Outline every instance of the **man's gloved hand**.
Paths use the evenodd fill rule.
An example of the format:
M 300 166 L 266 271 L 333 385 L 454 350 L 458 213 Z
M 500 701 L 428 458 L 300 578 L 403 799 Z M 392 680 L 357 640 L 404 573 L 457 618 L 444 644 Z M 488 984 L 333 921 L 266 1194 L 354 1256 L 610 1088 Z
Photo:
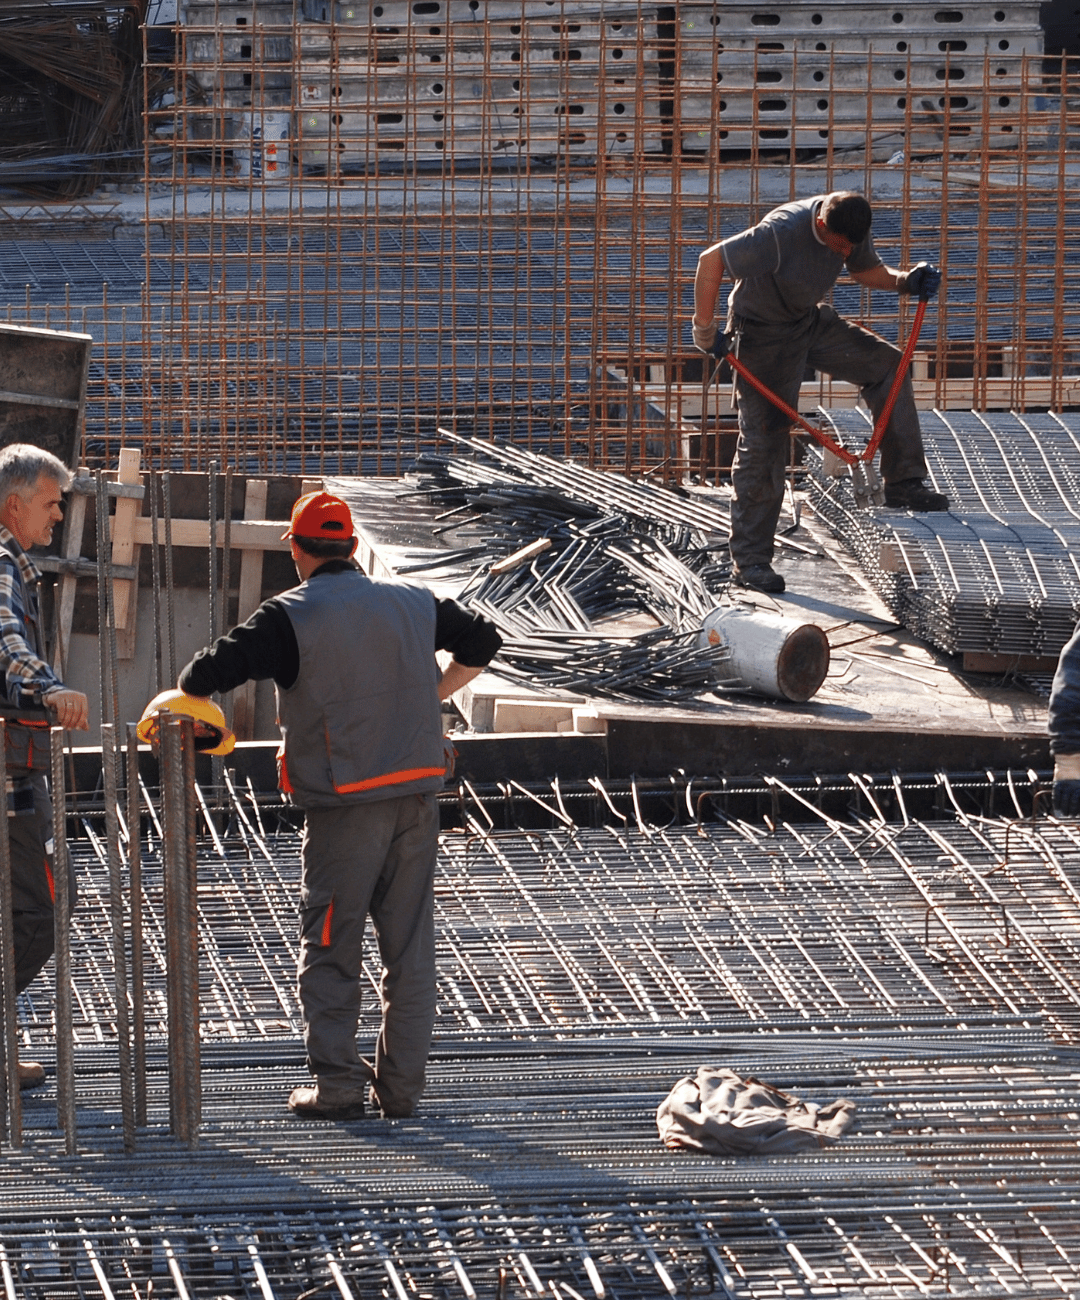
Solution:
M 706 326 L 700 326 L 692 320 L 692 333 L 694 346 L 701 352 L 707 354 L 711 354 L 719 333 L 715 321 L 710 321 Z
M 1052 796 L 1054 816 L 1064 818 L 1080 818 L 1080 754 L 1056 755 Z
M 902 293 L 928 300 L 934 297 L 941 284 L 942 274 L 939 268 L 928 262 L 921 262 L 905 273 L 900 289 Z
M 730 350 L 730 341 L 725 332 L 718 331 L 715 338 L 711 352 L 718 361 L 722 361 L 727 355 Z

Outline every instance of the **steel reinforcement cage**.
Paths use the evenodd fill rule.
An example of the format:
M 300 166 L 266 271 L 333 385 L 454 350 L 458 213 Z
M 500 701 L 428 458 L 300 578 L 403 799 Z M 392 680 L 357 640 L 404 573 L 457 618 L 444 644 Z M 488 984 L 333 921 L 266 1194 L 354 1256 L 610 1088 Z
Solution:
M 141 446 L 146 464 L 198 470 L 214 459 L 253 472 L 397 474 L 447 426 L 635 472 L 656 467 L 673 476 L 718 470 L 729 403 L 711 399 L 703 438 L 701 364 L 688 339 L 693 275 L 699 251 L 791 198 L 842 187 L 861 189 L 875 202 L 875 243 L 891 265 L 940 260 L 946 284 L 924 327 L 913 371 L 922 406 L 1063 410 L 1080 401 L 1076 338 L 1080 269 L 1067 254 L 1078 212 L 1072 201 L 1080 111 L 1075 64 L 1045 57 L 1037 24 L 1024 6 L 860 10 L 838 3 L 777 8 L 706 4 L 671 7 L 513 3 L 442 3 L 259 5 L 191 0 L 167 61 L 146 64 L 144 217 L 104 241 L 66 230 L 24 249 L 26 292 L 7 307 L 10 320 L 88 331 L 94 339 L 83 463 L 110 464 L 121 445 Z M 842 281 L 833 294 L 837 308 L 893 339 L 907 337 L 910 303 Z M 819 377 L 804 387 L 804 407 L 852 405 L 853 390 Z

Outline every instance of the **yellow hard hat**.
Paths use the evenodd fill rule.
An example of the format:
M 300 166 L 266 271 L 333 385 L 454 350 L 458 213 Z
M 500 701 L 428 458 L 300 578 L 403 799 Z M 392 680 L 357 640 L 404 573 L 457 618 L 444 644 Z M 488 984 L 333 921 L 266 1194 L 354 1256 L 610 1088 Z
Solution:
M 226 755 L 234 749 L 236 741 L 234 734 L 229 728 L 221 710 L 211 699 L 191 696 L 177 689 L 161 692 L 148 703 L 136 728 L 139 738 L 146 743 L 156 743 L 158 730 L 157 718 L 162 712 L 191 717 L 194 723 L 195 747 L 198 752 L 214 755 Z

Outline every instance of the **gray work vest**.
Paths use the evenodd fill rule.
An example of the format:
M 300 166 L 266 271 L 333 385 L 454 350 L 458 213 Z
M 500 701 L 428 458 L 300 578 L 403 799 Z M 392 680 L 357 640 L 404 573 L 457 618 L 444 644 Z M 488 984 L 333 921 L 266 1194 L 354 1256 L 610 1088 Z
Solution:
M 0 686 L 0 713 L 6 722 L 6 741 L 5 764 L 8 769 L 49 770 L 51 766 L 50 743 L 50 721 L 44 708 L 26 708 L 9 704 L 6 699 L 6 691 Z M 4 546 L 0 544 L 0 555 L 10 566 L 19 589 L 23 611 L 23 630 L 28 646 L 37 657 L 44 660 L 44 651 L 40 629 L 36 586 L 32 588 L 25 582 L 22 569 L 14 555 Z
M 299 650 L 299 674 L 291 689 L 277 689 L 278 719 L 283 739 L 279 758 L 281 787 L 299 807 L 324 807 L 438 790 L 443 784 L 445 769 L 435 645 L 436 600 L 428 589 L 402 583 L 375 582 L 357 570 L 316 576 L 277 597 L 292 623 Z

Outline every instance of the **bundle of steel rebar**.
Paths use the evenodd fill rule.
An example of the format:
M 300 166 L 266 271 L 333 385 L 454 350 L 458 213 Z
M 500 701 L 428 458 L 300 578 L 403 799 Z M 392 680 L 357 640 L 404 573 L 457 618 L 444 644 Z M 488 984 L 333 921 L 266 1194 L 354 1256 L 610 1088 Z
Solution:
M 94 190 L 108 171 L 131 169 L 141 133 L 134 93 L 141 64 L 140 26 L 146 10 L 144 0 L 63 0 L 45 4 L 0 2 L 0 60 L 4 81 L 0 94 L 0 181 L 69 198 Z
M 831 477 L 816 452 L 809 456 L 813 507 L 855 553 L 875 587 L 909 629 L 946 652 L 983 651 L 999 654 L 1056 656 L 1071 635 L 1080 611 L 1080 422 L 1075 415 L 1019 415 L 1003 413 L 921 412 L 920 420 L 933 483 L 950 497 L 949 513 L 912 515 L 906 512 L 859 506 L 850 477 Z M 834 411 L 826 414 L 840 438 L 855 447 L 865 443 L 868 423 L 858 411 Z
M 417 525 L 431 540 L 432 549 L 395 567 L 400 575 L 437 571 L 443 583 L 460 571 L 459 599 L 493 619 L 503 635 L 504 645 L 489 670 L 539 689 L 631 701 L 690 701 L 715 691 L 741 687 L 729 668 L 730 652 L 726 645 L 699 644 L 703 620 L 722 602 L 730 569 L 716 560 L 716 542 L 669 507 L 679 498 L 659 488 L 635 493 L 635 485 L 616 475 L 598 475 L 607 492 L 594 484 L 591 501 L 565 489 L 565 467 L 538 456 L 509 476 L 485 459 L 421 457 L 416 498 L 435 503 L 439 513 Z M 386 494 L 366 484 L 334 479 L 331 486 L 348 500 L 359 520 L 373 510 L 384 519 L 390 512 Z M 392 514 L 397 521 L 415 505 L 396 490 Z

